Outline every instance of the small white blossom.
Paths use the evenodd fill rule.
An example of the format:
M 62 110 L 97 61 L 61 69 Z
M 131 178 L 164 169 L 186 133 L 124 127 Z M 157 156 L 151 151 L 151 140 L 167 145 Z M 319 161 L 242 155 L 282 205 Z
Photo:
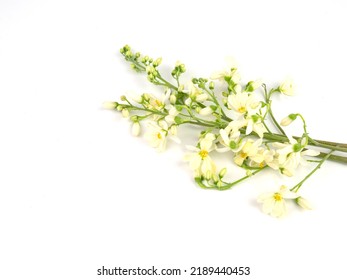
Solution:
M 238 83 L 240 82 L 241 78 L 239 73 L 237 70 L 237 65 L 234 59 L 230 57 L 228 57 L 226 58 L 227 62 L 227 69 L 221 71 L 217 71 L 213 73 L 210 77 L 211 80 L 215 80 L 224 81 L 225 77 L 230 77 L 233 82 L 237 84 Z
M 286 79 L 279 87 L 279 91 L 283 94 L 290 96 L 294 95 L 294 92 L 293 83 L 291 79 Z
M 286 201 L 284 200 L 289 199 L 296 199 L 299 195 L 294 192 L 290 191 L 286 186 L 282 185 L 278 191 L 274 193 L 265 193 L 259 196 L 257 200 L 259 203 L 263 203 L 263 207 L 262 208 L 263 212 L 277 218 L 284 216 L 287 212 Z
M 232 127 L 228 126 L 224 129 L 221 129 L 220 132 L 220 137 L 219 142 L 226 147 L 215 149 L 219 152 L 225 152 L 229 151 L 238 152 L 242 147 L 243 146 L 239 145 L 240 139 L 239 141 L 240 136 L 240 132 L 237 130 L 231 130 L 231 128 Z
M 266 129 L 263 123 L 262 122 L 261 117 L 257 116 L 258 115 L 255 115 L 251 116 L 247 116 L 246 120 L 245 118 L 246 124 L 245 122 L 246 130 L 246 135 L 248 135 L 252 132 L 255 131 L 253 132 L 257 133 L 260 138 L 264 138 L 263 137 L 264 132 L 266 132 Z
M 247 139 L 247 141 L 242 144 L 242 147 L 240 151 L 235 155 L 234 160 L 235 163 L 240 166 L 243 164 L 246 159 L 249 159 L 259 164 L 263 162 L 264 160 L 264 156 L 259 152 L 260 150 L 260 146 L 262 143 L 262 139 L 259 139 L 255 141 L 252 139 Z
M 228 100 L 228 107 L 232 109 L 237 113 L 242 115 L 250 111 L 254 111 L 258 108 L 260 103 L 256 100 L 253 94 L 250 94 L 246 92 L 237 92 L 239 93 L 229 95 Z
M 185 161 L 189 161 L 190 167 L 195 171 L 195 177 L 204 176 L 211 176 L 211 174 L 215 174 L 216 168 L 215 164 L 209 155 L 209 154 L 214 148 L 213 142 L 215 138 L 214 134 L 208 133 L 200 142 L 200 146 L 199 148 L 191 146 L 186 147 L 193 152 L 186 155 L 184 159 Z
M 294 138 L 290 137 L 289 139 L 290 143 L 273 143 L 273 147 L 279 148 L 276 150 L 278 161 L 278 166 L 274 165 L 268 165 L 273 168 L 281 170 L 282 173 L 288 176 L 292 176 L 299 165 L 307 165 L 306 156 L 315 156 L 319 155 L 319 152 L 314 150 L 309 149 L 305 149 L 304 150 L 305 146 L 295 140 Z
M 153 148 L 157 148 L 160 152 L 161 151 L 165 150 L 166 146 L 167 138 L 167 129 L 168 127 L 164 125 L 164 127 L 160 126 L 155 122 L 148 122 L 148 131 L 146 132 L 145 137 Z M 163 122 L 162 125 L 164 124 Z

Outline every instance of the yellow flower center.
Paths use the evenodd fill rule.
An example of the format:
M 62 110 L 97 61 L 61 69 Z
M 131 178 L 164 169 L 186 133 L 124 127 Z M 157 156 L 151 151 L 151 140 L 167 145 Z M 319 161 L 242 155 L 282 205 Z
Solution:
M 208 155 L 208 151 L 204 150 L 201 150 L 199 153 L 200 157 L 203 159 L 205 159 Z
M 160 139 L 161 141 L 162 137 L 161 133 L 157 133 L 157 135 L 156 135 L 158 139 Z
M 281 201 L 283 198 L 281 194 L 279 193 L 274 193 L 273 197 L 275 201 Z
M 243 106 L 242 106 L 238 108 L 238 112 L 241 113 L 245 113 L 246 112 L 246 108 Z
M 243 152 L 242 153 L 241 151 L 240 156 L 244 159 L 248 156 L 247 153 Z
M 159 107 L 163 106 L 163 103 L 159 100 L 155 100 L 155 104 Z
M 260 163 L 259 166 L 261 168 L 265 167 L 266 165 L 266 163 L 264 161 Z

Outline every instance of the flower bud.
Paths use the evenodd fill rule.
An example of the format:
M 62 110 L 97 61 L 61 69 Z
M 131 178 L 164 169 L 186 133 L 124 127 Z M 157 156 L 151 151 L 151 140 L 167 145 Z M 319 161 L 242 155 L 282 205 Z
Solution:
M 252 92 L 258 88 L 262 85 L 262 82 L 259 80 L 255 80 L 257 81 L 251 81 L 246 85 L 245 90 L 247 92 Z
M 118 106 L 117 102 L 104 102 L 103 104 L 103 108 L 108 109 L 114 109 Z
M 175 95 L 173 94 L 171 94 L 169 99 L 170 103 L 174 105 L 176 103 L 177 99 Z
M 206 176 L 204 176 L 206 180 L 210 180 L 212 176 L 212 175 L 210 170 L 208 170 L 205 175 Z
M 207 116 L 211 114 L 212 112 L 212 111 L 211 107 L 204 107 L 206 108 L 202 108 L 198 113 L 203 116 Z
M 139 122 L 137 121 L 133 123 L 132 128 L 132 135 L 136 137 L 139 136 L 139 135 L 141 131 L 141 127 Z
M 293 121 L 290 117 L 286 116 L 288 117 L 283 118 L 280 123 L 281 126 L 286 126 L 290 125 Z
M 213 88 L 215 87 L 213 82 L 211 81 L 209 84 L 209 89 L 211 90 L 215 89 Z
M 171 135 L 176 136 L 177 134 L 177 125 L 173 125 L 170 127 L 170 131 Z
M 302 197 L 297 197 L 299 198 L 296 198 L 295 202 L 301 207 L 304 209 L 308 210 L 312 210 L 313 208 L 309 201 Z
M 129 117 L 129 113 L 128 108 L 127 110 L 126 108 L 122 110 L 122 115 L 124 118 L 128 118 Z
M 198 102 L 203 102 L 207 100 L 209 96 L 205 93 L 204 93 L 197 95 L 195 100 Z
M 225 169 L 224 167 L 219 173 L 219 177 L 222 178 L 224 177 L 227 171 L 226 167 Z

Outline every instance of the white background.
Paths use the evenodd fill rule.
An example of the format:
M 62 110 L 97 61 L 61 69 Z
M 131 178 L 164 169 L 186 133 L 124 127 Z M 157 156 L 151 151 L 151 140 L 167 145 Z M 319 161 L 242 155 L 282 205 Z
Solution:
M 275 173 L 261 174 L 227 192 L 203 191 L 194 184 L 190 169 L 182 161 L 184 146 L 169 145 L 167 153 L 160 154 L 148 146 L 144 139 L 131 137 L 128 122 L 115 113 L 101 109 L 101 104 L 108 100 L 116 100 L 128 90 L 151 92 L 155 90 L 143 77 L 133 73 L 117 52 L 125 43 L 146 54 L 164 58 L 163 64 L 169 67 L 178 59 L 184 62 L 192 75 L 208 77 L 211 72 L 224 68 L 226 55 L 235 57 L 245 80 L 261 78 L 271 86 L 291 75 L 297 86 L 297 95 L 292 98 L 283 96 L 275 100 L 275 113 L 281 118 L 292 112 L 302 112 L 306 117 L 312 137 L 347 142 L 346 124 L 346 86 L 347 44 L 345 39 L 347 22 L 345 1 L 153 1 L 40 1 L 0 0 L 0 279 L 165 279 L 158 277 L 109 277 L 96 275 L 97 269 L 103 266 L 178 268 L 189 270 L 191 266 L 250 266 L 252 275 L 235 279 L 341 279 L 346 277 L 345 264 L 347 246 L 345 166 L 329 162 L 303 186 L 302 192 L 315 206 L 315 211 L 301 211 L 293 207 L 286 218 L 278 220 L 262 214 L 255 197 L 265 190 L 276 189 L 282 183 L 294 184 L 311 168 L 301 170 L 292 182 Z M 200 279 L 228 279 L 222 276 L 209 277 L 195 276 Z M 194 276 L 181 276 L 170 279 L 188 279 Z

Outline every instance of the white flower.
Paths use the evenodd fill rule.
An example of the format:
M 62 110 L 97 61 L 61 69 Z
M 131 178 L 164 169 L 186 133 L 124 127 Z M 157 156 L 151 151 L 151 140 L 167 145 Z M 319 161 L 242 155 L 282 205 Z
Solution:
M 162 122 L 160 127 L 156 122 L 148 122 L 148 131 L 146 132 L 145 137 L 153 148 L 157 148 L 160 152 L 161 151 L 165 150 L 167 139 L 167 134 L 168 134 L 167 130 L 168 128 L 166 124 L 166 127 L 164 122 Z
M 232 58 L 228 57 L 227 59 L 226 57 L 227 63 L 227 67 L 229 68 L 221 71 L 214 72 L 210 77 L 211 80 L 217 80 L 224 81 L 225 76 L 226 77 L 230 77 L 233 82 L 237 84 L 238 83 L 240 82 L 241 78 L 237 70 L 237 66 L 235 60 Z
M 294 95 L 294 92 L 293 83 L 291 79 L 286 79 L 279 87 L 279 91 L 283 94 L 290 96 Z
M 208 133 L 200 142 L 200 148 L 195 147 L 191 146 L 186 147 L 193 152 L 186 155 L 184 158 L 185 161 L 189 161 L 190 167 L 195 171 L 195 177 L 199 177 L 202 176 L 206 177 L 211 175 L 215 173 L 216 169 L 215 164 L 209 155 L 209 154 L 214 148 L 213 142 L 215 138 L 214 134 Z
M 297 168 L 300 164 L 307 165 L 306 156 L 315 156 L 319 155 L 319 152 L 314 150 L 308 149 L 304 149 L 306 145 L 302 145 L 299 141 L 298 143 L 294 138 L 290 137 L 289 139 L 290 143 L 273 143 L 273 146 L 278 148 L 280 148 L 276 150 L 278 161 L 278 166 L 274 165 L 268 165 L 275 169 L 279 169 L 282 173 L 288 176 L 292 176 Z
M 251 110 L 256 110 L 259 106 L 260 103 L 256 100 L 253 94 L 250 94 L 246 92 L 237 92 L 239 93 L 229 95 L 228 98 L 228 107 L 231 108 L 239 114 L 243 115 L 244 114 Z
M 304 198 L 300 196 L 300 197 L 297 198 L 296 201 L 297 204 L 304 209 L 308 210 L 312 210 L 313 208 L 310 202 Z
M 272 193 L 265 193 L 259 196 L 257 200 L 259 203 L 263 203 L 263 205 L 262 209 L 264 213 L 269 214 L 274 217 L 279 217 L 277 218 L 284 216 L 287 212 L 286 201 L 284 200 L 289 199 L 296 199 L 299 195 L 289 190 L 286 186 L 282 185 L 279 190 L 278 192 Z
M 190 82 L 188 86 L 189 93 L 189 97 L 185 100 L 185 104 L 188 106 L 190 106 L 192 102 L 196 102 L 195 101 L 199 102 L 203 102 L 207 100 L 208 99 L 208 95 L 206 93 L 202 93 L 202 90 L 198 88 L 191 82 Z
M 238 130 L 231 130 L 231 128 L 232 127 L 228 126 L 224 129 L 221 129 L 220 132 L 220 137 L 219 142 L 226 147 L 217 149 L 215 149 L 219 152 L 224 152 L 229 151 L 238 152 L 242 147 L 243 146 L 239 145 L 240 139 L 239 141 L 240 133 Z
M 262 139 L 259 139 L 255 141 L 252 139 L 247 139 L 247 141 L 242 144 L 242 147 L 240 151 L 236 154 L 234 158 L 234 162 L 238 165 L 241 166 L 245 160 L 249 158 L 251 160 L 259 164 L 263 162 L 264 161 L 264 157 L 260 151 L 260 146 L 262 143 Z
M 266 133 L 266 129 L 263 123 L 262 122 L 261 117 L 260 117 L 257 115 L 253 115 L 251 116 L 247 116 L 246 120 L 245 118 L 246 124 L 245 122 L 246 130 L 246 135 L 248 135 L 253 131 L 258 134 L 259 138 L 263 138 L 263 135 L 265 131 Z
M 132 128 L 132 135 L 136 137 L 139 136 L 139 135 L 141 131 L 141 127 L 139 122 L 137 121 L 133 123 Z
M 165 106 L 166 101 L 170 98 L 171 90 L 169 89 L 167 89 L 165 93 L 166 94 L 163 94 L 158 98 L 151 94 L 145 94 L 143 95 L 146 102 L 145 104 L 144 104 L 146 108 L 151 109 L 157 110 L 161 111 Z

